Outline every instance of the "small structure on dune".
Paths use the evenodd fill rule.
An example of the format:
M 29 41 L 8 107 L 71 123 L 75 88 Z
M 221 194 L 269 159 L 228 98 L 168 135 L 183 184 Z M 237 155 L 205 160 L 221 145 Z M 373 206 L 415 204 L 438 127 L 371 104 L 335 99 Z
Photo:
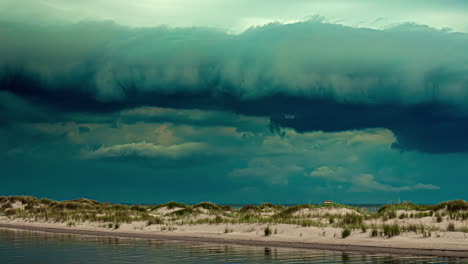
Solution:
M 326 200 L 322 202 L 324 203 L 322 204 L 331 204 L 334 202 L 330 200 Z

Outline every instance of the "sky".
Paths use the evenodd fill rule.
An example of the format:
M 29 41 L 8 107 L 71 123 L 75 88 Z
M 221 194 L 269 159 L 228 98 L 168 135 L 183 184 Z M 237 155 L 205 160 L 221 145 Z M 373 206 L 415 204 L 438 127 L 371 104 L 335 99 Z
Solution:
M 468 2 L 459 0 L 372 1 L 368 0 L 288 1 L 151 0 L 131 1 L 0 0 L 0 160 L 1 174 L 0 195 L 30 195 L 62 200 L 83 197 L 103 201 L 134 203 L 160 203 L 173 200 L 189 203 L 208 201 L 219 203 L 313 203 L 330 200 L 346 203 L 389 203 L 397 200 L 430 203 L 454 199 L 467 199 L 468 141 Z

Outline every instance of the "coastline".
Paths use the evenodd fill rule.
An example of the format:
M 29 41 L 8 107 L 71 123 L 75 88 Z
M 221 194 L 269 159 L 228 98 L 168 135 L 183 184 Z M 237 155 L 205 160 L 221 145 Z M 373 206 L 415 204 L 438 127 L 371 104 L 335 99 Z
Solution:
M 112 237 L 157 240 L 180 241 L 202 243 L 216 243 L 240 245 L 245 246 L 290 248 L 358 252 L 363 253 L 386 254 L 411 255 L 426 256 L 453 257 L 468 258 L 468 246 L 457 243 L 445 243 L 437 248 L 431 248 L 423 247 L 421 243 L 413 242 L 401 243 L 398 245 L 399 241 L 371 241 L 373 242 L 355 240 L 351 241 L 336 239 L 332 241 L 327 241 L 299 239 L 294 240 L 278 236 L 259 237 L 234 236 L 219 234 L 191 233 L 146 232 L 138 231 L 106 230 L 90 229 L 75 227 L 67 227 L 46 225 L 38 223 L 4 223 L 0 222 L 0 229 L 17 230 L 41 232 L 60 234 L 68 234 L 90 236 Z

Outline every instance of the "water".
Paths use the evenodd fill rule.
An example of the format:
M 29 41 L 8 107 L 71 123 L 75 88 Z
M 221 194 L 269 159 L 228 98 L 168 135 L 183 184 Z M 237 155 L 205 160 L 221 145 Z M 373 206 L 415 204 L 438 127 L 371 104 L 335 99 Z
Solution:
M 187 243 L 163 241 L 111 238 L 84 236 L 52 234 L 33 232 L 4 230 L 0 229 L 0 264 L 55 264 L 94 263 L 98 264 L 131 263 L 199 263 L 203 264 L 208 263 L 384 263 L 388 264 L 393 263 L 397 264 L 412 263 L 468 263 L 467 259 L 431 257 L 418 257 L 362 254 L 315 250 L 305 250 L 253 247 L 216 244 Z
M 385 204 L 346 204 L 360 209 L 364 211 L 371 212 L 377 212 L 380 207 L 384 205 Z M 240 209 L 246 205 L 248 204 L 225 204 L 231 206 L 235 209 Z M 287 207 L 293 206 L 298 204 L 281 204 Z M 257 204 L 255 205 L 259 205 L 261 204 Z M 256 204 L 254 203 L 253 203 L 254 205 Z

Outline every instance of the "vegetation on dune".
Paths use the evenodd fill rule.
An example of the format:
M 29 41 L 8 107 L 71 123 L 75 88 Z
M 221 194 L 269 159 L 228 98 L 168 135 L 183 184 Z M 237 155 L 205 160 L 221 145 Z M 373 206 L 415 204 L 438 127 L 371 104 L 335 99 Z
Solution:
M 279 213 L 274 217 L 281 218 L 285 218 L 292 217 L 293 214 L 303 209 L 311 209 L 312 207 L 312 205 L 308 204 L 300 204 L 289 207 Z
M 400 226 L 396 224 L 392 224 L 394 225 L 383 225 L 383 234 L 388 237 L 390 238 L 391 237 L 399 235 L 401 233 Z
M 262 204 L 257 207 L 261 210 L 280 210 L 284 209 L 284 206 L 282 205 L 275 205 L 271 203 L 266 202 Z
M 234 224 L 247 223 L 268 225 L 263 231 L 271 235 L 273 232 L 269 225 L 280 224 L 295 225 L 299 227 L 327 227 L 340 228 L 350 234 L 355 230 L 359 230 L 365 233 L 370 229 L 369 235 L 373 237 L 378 236 L 389 238 L 407 232 L 413 232 L 424 237 L 430 237 L 434 231 L 449 231 L 468 232 L 467 224 L 455 221 L 464 221 L 468 219 L 468 203 L 461 200 L 448 201 L 435 205 L 418 205 L 406 202 L 399 204 L 382 206 L 377 213 L 369 213 L 361 211 L 354 207 L 338 204 L 300 204 L 288 207 L 266 203 L 258 205 L 247 205 L 238 210 L 228 205 L 223 206 L 209 202 L 202 202 L 194 205 L 190 205 L 174 202 L 151 206 L 112 204 L 82 198 L 68 201 L 57 201 L 26 196 L 12 196 L 8 197 L 0 197 L 0 216 L 7 217 L 11 219 L 18 218 L 36 221 L 61 222 L 70 227 L 76 226 L 85 222 L 99 222 L 106 228 L 120 228 L 123 223 L 143 222 L 143 226 L 161 225 L 162 230 L 175 230 L 175 225 L 192 224 Z M 413 219 L 431 217 L 433 224 L 428 226 L 417 223 Z M 314 209 L 338 209 L 340 208 L 351 209 L 338 213 L 333 210 L 320 210 L 314 211 Z M 165 212 L 156 210 L 163 207 L 172 210 Z M 415 212 L 398 212 L 398 210 L 409 211 Z
M 258 212 L 260 211 L 260 207 L 259 209 L 258 207 L 254 205 L 249 204 L 244 206 L 238 211 L 241 213 Z
M 223 211 L 222 207 L 218 205 L 214 204 L 210 202 L 202 202 L 192 206 L 192 208 L 196 209 L 197 208 L 201 208 L 212 211 Z
M 468 201 L 459 200 L 459 199 L 457 200 L 444 202 L 440 204 L 439 205 L 440 208 L 445 208 L 450 212 L 456 212 L 464 210 L 468 210 Z M 440 209 L 435 209 L 438 210 Z
M 190 207 L 182 209 L 170 213 L 170 215 L 179 216 L 185 216 L 193 214 L 197 214 L 201 212 L 200 211 L 192 208 Z
M 311 209 L 328 208 L 332 209 L 333 208 L 344 208 L 348 209 L 353 210 L 357 213 L 362 213 L 361 210 L 355 207 L 336 203 L 332 203 L 330 204 L 300 204 L 289 207 L 278 213 L 275 217 L 281 218 L 285 218 L 292 217 L 294 213 L 298 212 L 304 209 Z
M 378 213 L 382 214 L 389 211 L 403 210 L 412 211 L 410 210 L 419 211 L 435 211 L 446 210 L 452 213 L 465 210 L 468 210 L 468 201 L 464 201 L 459 199 L 457 200 L 443 202 L 435 205 L 419 205 L 409 202 L 405 202 L 397 204 L 385 205 L 379 208 Z
M 82 204 L 95 205 L 99 205 L 99 201 L 98 203 L 97 201 L 84 198 L 80 198 L 78 199 L 72 200 L 69 202 L 76 202 Z M 41 199 L 43 200 L 47 200 L 51 202 L 53 202 L 52 200 L 46 199 Z
M 133 205 L 129 208 L 134 211 L 145 212 L 149 209 L 148 208 L 138 205 Z
M 151 218 L 150 216 L 147 222 L 147 226 L 153 225 L 164 224 L 163 218 L 162 220 L 160 217 L 151 216 Z
M 342 232 L 342 238 L 345 238 L 351 235 L 351 231 L 348 229 L 344 229 Z
M 222 205 L 221 207 L 223 211 L 234 212 L 235 210 L 232 206 L 228 205 Z
M 187 208 L 190 206 L 185 204 L 176 202 L 175 201 L 171 201 L 171 202 L 166 203 L 153 206 L 149 209 L 154 210 L 156 210 L 163 207 L 167 207 L 168 209 L 181 208 Z
M 378 211 L 378 216 L 387 219 L 391 219 L 397 217 L 396 211 L 400 210 L 407 211 L 416 211 L 416 213 L 403 213 L 398 216 L 399 219 L 412 218 L 416 218 L 431 217 L 435 216 L 439 223 L 443 221 L 445 216 L 447 215 L 449 219 L 456 220 L 461 220 L 463 221 L 468 219 L 468 202 L 461 200 L 455 200 L 451 201 L 446 201 L 438 204 L 432 205 L 419 205 L 408 202 L 398 203 L 400 204 L 386 205 L 382 206 Z
M 0 214 L 2 213 L 6 216 L 11 217 L 58 222 L 71 222 L 76 223 L 88 221 L 91 222 L 103 222 L 126 223 L 130 223 L 134 221 L 143 221 L 149 219 L 150 215 L 146 212 L 148 208 L 138 205 L 130 206 L 117 204 L 103 203 L 87 199 L 79 199 L 68 201 L 55 201 L 48 199 L 39 199 L 27 196 L 11 196 L 9 197 L 0 197 L 0 203 L 2 210 Z M 21 206 L 13 208 L 18 202 Z

